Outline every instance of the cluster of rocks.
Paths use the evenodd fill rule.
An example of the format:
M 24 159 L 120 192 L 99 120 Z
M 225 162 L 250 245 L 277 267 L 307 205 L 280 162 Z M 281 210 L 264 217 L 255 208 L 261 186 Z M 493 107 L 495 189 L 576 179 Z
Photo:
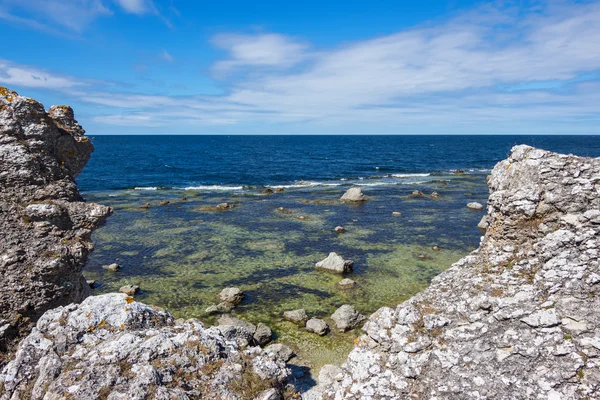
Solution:
M 309 318 L 304 309 L 298 309 L 284 312 L 283 317 L 287 320 L 305 328 L 307 331 L 315 333 L 321 336 L 327 334 L 330 330 L 329 326 L 324 320 L 316 318 Z M 333 321 L 340 332 L 346 332 L 356 328 L 367 318 L 355 310 L 353 306 L 349 305 L 343 305 L 336 310 L 331 316 L 331 320 Z
M 90 287 L 81 273 L 81 268 L 93 246 L 89 235 L 112 212 L 111 208 L 84 202 L 77 189 L 74 179 L 84 167 L 93 150 L 93 146 L 75 119 L 71 107 L 54 105 L 47 113 L 39 102 L 19 95 L 0 86 L 0 269 L 0 352 L 9 352 L 16 340 L 29 332 L 35 322 L 45 311 L 59 306 L 81 301 L 91 293 Z
M 516 146 L 510 157 L 496 166 L 489 177 L 490 192 L 485 223 L 486 232 L 478 249 L 435 278 L 426 290 L 395 308 L 383 307 L 371 316 L 363 327 L 364 333 L 342 367 L 328 366 L 321 371 L 318 398 L 333 399 L 387 399 L 410 398 L 451 399 L 593 399 L 600 393 L 600 296 L 599 233 L 600 227 L 600 160 L 561 155 L 524 146 Z

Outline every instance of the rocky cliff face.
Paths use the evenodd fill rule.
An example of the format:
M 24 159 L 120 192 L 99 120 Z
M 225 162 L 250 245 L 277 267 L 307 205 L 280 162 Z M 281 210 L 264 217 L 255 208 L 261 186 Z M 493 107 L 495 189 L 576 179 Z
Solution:
M 510 157 L 496 166 L 489 179 L 488 227 L 479 249 L 436 278 L 428 289 L 394 309 L 382 308 L 372 315 L 364 327 L 365 332 L 341 369 L 329 366 L 321 375 L 321 386 L 327 399 L 341 399 L 596 399 L 600 398 L 600 272 L 598 259 L 600 220 L 600 160 L 552 153 L 525 146 L 516 146 Z
M 75 120 L 71 108 L 66 106 L 52 107 L 47 114 L 41 104 L 0 86 L 0 233 L 0 321 L 0 352 L 5 352 L 16 337 L 29 331 L 33 322 L 49 309 L 62 305 L 81 301 L 91 293 L 81 273 L 81 267 L 93 246 L 89 238 L 91 231 L 111 213 L 111 208 L 83 202 L 79 194 L 74 180 L 89 159 L 93 146 Z

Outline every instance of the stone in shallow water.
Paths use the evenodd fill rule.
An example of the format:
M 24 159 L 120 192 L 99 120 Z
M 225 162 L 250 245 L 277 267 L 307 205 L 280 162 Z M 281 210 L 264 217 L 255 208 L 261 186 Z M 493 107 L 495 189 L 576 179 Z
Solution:
M 102 266 L 102 268 L 109 271 L 114 272 L 118 271 L 121 267 L 120 265 L 116 263 L 112 263 L 112 264 Z
M 222 302 L 216 305 L 213 305 L 206 308 L 205 312 L 209 315 L 220 313 L 226 313 L 231 311 L 234 307 L 234 305 L 227 303 Z
M 472 210 L 481 210 L 483 209 L 483 205 L 477 202 L 471 202 L 467 204 L 467 208 L 471 209 Z
M 217 296 L 217 299 L 222 302 L 234 305 L 240 304 L 244 297 L 243 291 L 236 287 L 224 288 Z
M 119 292 L 123 293 L 127 295 L 132 296 L 140 292 L 140 287 L 136 285 L 125 285 L 119 289 Z
M 272 340 L 272 330 L 266 325 L 262 323 L 259 323 L 256 328 L 256 330 L 253 336 L 254 339 L 257 344 L 261 346 L 264 346 Z
M 299 324 L 304 324 L 308 319 L 308 317 L 304 309 L 297 309 L 299 310 L 286 311 L 283 315 L 284 319 Z
M 346 278 L 342 280 L 337 284 L 343 289 L 346 289 L 355 287 L 356 283 L 354 280 L 347 278 Z
M 331 252 L 328 257 L 321 261 L 315 264 L 316 267 L 328 270 L 339 273 L 344 273 L 352 271 L 354 264 L 352 260 L 345 260 L 335 252 Z
M 321 336 L 325 335 L 328 331 L 329 327 L 326 322 L 320 319 L 312 318 L 306 322 L 306 329 L 311 332 L 315 333 Z
M 367 318 L 355 310 L 353 306 L 349 305 L 343 305 L 334 312 L 331 317 L 334 322 L 335 322 L 337 327 L 341 332 L 345 332 L 355 328 L 363 321 Z
M 398 212 L 396 211 L 391 213 L 393 214 L 391 215 L 396 216 L 400 216 L 402 215 L 401 212 Z
M 345 228 L 342 226 L 336 226 L 334 229 L 335 232 L 337 233 L 341 233 L 345 232 Z
M 354 187 L 349 189 L 341 196 L 340 200 L 345 201 L 359 202 L 366 201 L 367 197 L 363 194 L 361 189 L 356 187 Z

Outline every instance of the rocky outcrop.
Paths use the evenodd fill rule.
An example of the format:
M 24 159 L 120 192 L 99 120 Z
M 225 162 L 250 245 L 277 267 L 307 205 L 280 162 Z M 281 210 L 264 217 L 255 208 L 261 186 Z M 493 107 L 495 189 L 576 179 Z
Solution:
M 316 263 L 315 266 L 318 268 L 342 274 L 350 272 L 353 270 L 354 262 L 351 260 L 346 260 L 335 252 L 331 252 L 326 258 L 321 261 Z
M 76 399 L 190 399 L 197 398 L 234 399 L 251 399 L 268 389 L 280 396 L 286 379 L 290 373 L 283 363 L 259 347 L 242 347 L 234 340 L 227 340 L 217 327 L 206 328 L 197 320 L 176 320 L 166 312 L 137 302 L 122 293 L 88 297 L 80 305 L 73 304 L 49 311 L 42 316 L 30 335 L 21 343 L 14 359 L 5 368 L 0 376 L 0 399 L 57 399 L 66 397 Z
M 90 294 L 90 288 L 81 274 L 81 268 L 93 246 L 89 234 L 112 212 L 110 208 L 82 201 L 74 180 L 88 161 L 93 147 L 80 125 L 75 121 L 72 109 L 66 106 L 54 106 L 47 113 L 39 103 L 0 86 L 0 329 L 0 353 L 8 351 L 16 338 L 29 332 L 34 322 L 46 311 L 55 307 L 81 301 Z
M 367 200 L 367 198 L 362 192 L 361 188 L 357 187 L 353 187 L 349 189 L 341 196 L 340 201 L 357 202 L 362 202 Z
M 385 307 L 373 314 L 362 328 L 365 332 L 338 373 L 322 385 L 324 397 L 330 399 L 591 399 L 600 397 L 600 272 L 598 257 L 600 221 L 600 160 L 552 153 L 525 146 L 516 146 L 508 159 L 499 163 L 489 177 L 490 196 L 487 205 L 487 229 L 480 248 L 434 279 L 429 288 L 394 309 Z

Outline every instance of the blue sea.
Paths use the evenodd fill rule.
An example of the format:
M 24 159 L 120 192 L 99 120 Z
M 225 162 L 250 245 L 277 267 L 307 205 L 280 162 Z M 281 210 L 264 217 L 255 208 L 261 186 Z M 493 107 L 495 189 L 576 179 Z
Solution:
M 482 233 L 475 226 L 486 212 L 466 209 L 467 202 L 487 203 L 488 189 L 485 179 L 495 164 L 509 155 L 512 145 L 527 144 L 552 151 L 600 157 L 600 136 L 97 136 L 91 138 L 96 149 L 88 165 L 77 180 L 85 199 L 114 207 L 114 215 L 92 235 L 96 246 L 84 270 L 85 277 L 96 280 L 95 293 L 114 292 L 127 283 L 141 286 L 138 300 L 165 308 L 178 317 L 195 317 L 208 324 L 215 323 L 219 315 L 208 315 L 205 310 L 216 303 L 216 296 L 222 288 L 237 286 L 245 292 L 245 299 L 232 314 L 254 323 L 263 322 L 272 327 L 278 340 L 292 347 L 309 368 L 344 360 L 359 332 L 340 333 L 335 329 L 322 338 L 282 319 L 283 311 L 304 308 L 309 316 L 328 319 L 338 306 L 349 303 L 367 316 L 383 306 L 393 307 L 426 287 L 433 278 L 478 246 Z M 355 262 L 354 271 L 346 276 L 357 282 L 355 289 L 341 289 L 337 283 L 344 277 L 314 268 L 316 263 L 333 251 Z M 338 199 L 351 186 L 361 187 L 369 200 L 361 204 L 346 204 Z M 116 262 L 123 267 L 115 273 L 104 270 L 101 266 Z M 231 206 L 223 211 L 215 206 L 226 201 Z M 340 234 L 333 232 L 338 224 L 347 230 Z

